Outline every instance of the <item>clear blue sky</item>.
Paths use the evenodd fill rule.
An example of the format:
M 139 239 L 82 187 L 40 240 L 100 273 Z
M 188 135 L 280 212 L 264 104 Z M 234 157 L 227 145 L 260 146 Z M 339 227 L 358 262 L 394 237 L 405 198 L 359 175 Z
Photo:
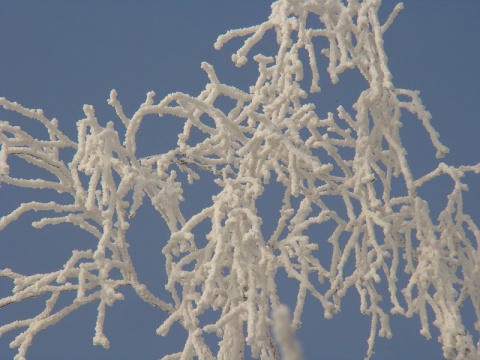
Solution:
M 213 47 L 216 37 L 230 29 L 258 24 L 268 18 L 270 2 L 257 0 L 229 1 L 146 1 L 12 1 L 0 0 L 0 95 L 30 108 L 43 108 L 47 117 L 59 119 L 61 129 L 75 139 L 75 122 L 83 117 L 82 104 L 93 104 L 100 121 L 116 120 L 115 114 L 106 103 L 110 90 L 115 88 L 127 114 L 132 114 L 144 100 L 147 91 L 154 90 L 158 100 L 175 90 L 197 96 L 208 80 L 199 65 L 204 60 L 214 65 L 221 81 L 245 89 L 257 78 L 252 60 L 242 69 L 235 68 L 229 58 L 242 42 L 236 40 L 216 52 Z M 395 87 L 420 90 L 424 103 L 433 116 L 433 124 L 451 151 L 443 161 L 456 165 L 480 162 L 480 69 L 480 1 L 407 0 L 403 10 L 385 35 L 385 46 Z M 154 333 L 165 316 L 137 299 L 133 292 L 125 290 L 126 300 L 118 302 L 107 311 L 106 332 L 112 342 L 110 351 L 92 345 L 97 304 L 91 304 L 37 335 L 29 352 L 29 360 L 92 359 L 157 359 L 166 354 L 180 350 L 184 335 L 178 327 L 165 339 Z M 36 231 L 28 225 L 36 216 L 29 214 L 0 234 L 0 268 L 8 267 L 25 274 L 57 270 L 75 248 L 88 248 L 91 239 L 67 226 Z M 366 352 L 370 318 L 359 314 L 358 297 L 353 293 L 344 300 L 342 312 L 331 320 L 322 319 L 323 310 L 318 303 L 308 300 L 302 328 L 298 334 L 307 359 L 363 359 Z M 163 294 L 164 272 L 161 249 L 167 236 L 166 228 L 148 207 L 137 215 L 131 231 L 132 255 L 141 279 L 157 293 Z M 375 359 L 441 359 L 441 352 L 436 330 L 432 327 L 433 338 L 429 342 L 419 335 L 419 318 L 407 319 L 396 317 L 392 318 L 393 340 L 377 339 Z M 434 151 L 425 132 L 416 120 L 406 116 L 403 134 L 413 172 L 417 177 L 436 167 Z M 140 131 L 139 153 L 146 154 L 165 151 L 175 144 L 180 124 L 152 117 Z M 344 74 L 336 87 L 330 86 L 324 67 L 318 104 L 332 111 L 335 103 L 358 96 L 358 74 Z M 0 309 L 0 324 L 36 314 L 43 305 L 44 298 Z M 199 184 L 200 188 L 186 191 L 185 212 L 190 214 L 204 207 L 214 190 L 206 181 Z M 0 189 L 0 215 L 34 196 L 31 192 L 4 186 Z M 480 204 L 479 177 L 470 180 L 471 190 L 465 200 L 466 211 L 480 224 Z M 438 211 L 444 200 L 446 182 L 439 181 L 421 196 L 433 201 L 432 212 Z M 0 359 L 12 359 L 14 352 L 7 347 L 16 334 L 11 333 L 0 338 Z M 29 121 L 1 110 L 0 119 L 14 121 L 23 126 Z M 397 2 L 383 1 L 380 17 L 384 21 Z M 11 283 L 0 278 L 0 298 L 11 290 Z M 287 298 L 296 291 L 292 282 L 281 287 L 282 294 Z M 11 170 L 28 178 L 33 175 L 28 168 Z M 279 201 L 273 188 L 267 191 L 273 202 Z M 266 51 L 271 53 L 273 45 L 263 42 Z M 265 220 L 265 232 L 274 226 Z M 266 207 L 259 210 L 265 215 L 272 210 Z M 46 199 L 49 195 L 35 195 L 37 199 Z M 34 126 L 30 128 L 34 134 L 40 130 Z

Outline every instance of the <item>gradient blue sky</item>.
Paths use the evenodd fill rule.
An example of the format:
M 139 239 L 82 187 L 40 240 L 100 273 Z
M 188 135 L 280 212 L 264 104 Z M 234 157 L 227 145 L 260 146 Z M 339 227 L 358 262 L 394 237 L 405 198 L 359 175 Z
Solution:
M 200 67 L 201 60 L 213 64 L 222 82 L 246 89 L 257 77 L 253 60 L 240 70 L 230 62 L 230 56 L 242 43 L 236 39 L 219 51 L 212 49 L 216 37 L 230 29 L 258 24 L 268 17 L 270 2 L 257 0 L 229 1 L 146 1 L 2 1 L 0 5 L 0 95 L 30 108 L 43 108 L 47 117 L 59 119 L 61 129 L 75 139 L 75 122 L 83 117 L 82 104 L 93 104 L 100 121 L 117 120 L 106 101 L 112 88 L 116 89 L 128 116 L 144 101 L 146 91 L 155 90 L 158 100 L 174 90 L 196 95 L 203 89 L 207 79 Z M 480 69 L 480 1 L 407 0 L 403 10 L 385 35 L 385 46 L 395 87 L 420 90 L 424 103 L 433 115 L 433 124 L 451 151 L 443 161 L 456 165 L 480 162 Z M 176 326 L 166 339 L 154 334 L 165 316 L 138 300 L 132 291 L 125 290 L 126 299 L 107 310 L 106 333 L 110 338 L 111 350 L 92 346 L 97 304 L 91 304 L 39 334 L 29 351 L 29 360 L 92 359 L 157 359 L 166 354 L 180 350 L 185 334 Z M 36 231 L 28 225 L 36 216 L 30 213 L 0 234 L 0 268 L 9 267 L 21 273 L 52 271 L 59 268 L 74 248 L 89 248 L 91 239 L 67 226 Z M 366 353 L 370 319 L 358 313 L 358 295 L 351 293 L 344 301 L 342 312 L 331 320 L 322 319 L 323 311 L 316 302 L 308 298 L 302 328 L 298 334 L 307 359 L 362 359 Z M 131 230 L 131 250 L 140 278 L 159 294 L 165 293 L 161 249 L 168 233 L 156 215 L 147 205 L 137 216 Z M 375 359 L 441 359 L 441 351 L 436 339 L 437 331 L 432 328 L 433 338 L 429 342 L 419 335 L 419 318 L 407 319 L 392 317 L 393 340 L 377 339 Z M 414 175 L 422 175 L 437 166 L 433 149 L 424 130 L 415 119 L 407 116 L 402 132 Z M 330 86 L 323 61 L 321 86 L 323 90 L 316 101 L 319 111 L 332 111 L 337 104 L 355 100 L 364 84 L 357 73 L 341 75 L 339 85 Z M 175 144 L 180 123 L 151 117 L 140 130 L 139 154 L 149 154 L 165 151 Z M 0 190 L 0 216 L 30 198 L 45 199 L 49 196 L 4 186 Z M 204 208 L 215 190 L 206 180 L 193 189 L 186 189 L 186 215 Z M 0 324 L 35 314 L 43 307 L 43 298 L 0 309 Z M 480 203 L 479 178 L 467 178 L 472 188 L 465 200 L 466 211 L 480 224 Z M 421 195 L 432 201 L 432 212 L 437 212 L 445 202 L 445 191 L 448 181 L 438 180 Z M 259 213 L 267 215 L 280 201 L 273 185 L 268 191 Z M 0 337 L 0 359 L 12 359 L 14 352 L 8 346 L 17 332 Z M 23 126 L 30 126 L 33 133 L 41 131 L 23 118 L 1 110 L 0 120 L 9 120 Z M 288 301 L 295 292 L 294 284 L 285 282 L 279 290 Z M 383 1 L 380 17 L 384 21 L 397 2 Z M 11 290 L 11 282 L 0 278 L 0 298 Z M 259 45 L 269 54 L 273 51 L 272 36 Z M 11 170 L 26 177 L 33 177 L 29 167 Z M 266 220 L 265 232 L 271 231 L 273 224 Z M 471 308 L 466 314 L 471 321 Z

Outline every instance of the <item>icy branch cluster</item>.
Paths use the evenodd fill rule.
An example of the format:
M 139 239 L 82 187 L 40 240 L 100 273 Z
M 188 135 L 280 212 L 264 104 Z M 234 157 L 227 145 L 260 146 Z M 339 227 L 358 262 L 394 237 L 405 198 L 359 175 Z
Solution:
M 211 64 L 201 64 L 210 81 L 198 97 L 175 92 L 157 103 L 152 92 L 131 118 L 125 115 L 113 89 L 108 102 L 114 107 L 125 129 L 123 140 L 111 122 L 101 127 L 91 106 L 84 106 L 85 118 L 78 122 L 78 138 L 75 142 L 59 131 L 56 119 L 48 120 L 40 110 L 31 110 L 1 98 L 0 106 L 42 123 L 48 131 L 48 140 L 39 140 L 7 122 L 0 122 L 0 183 L 23 187 L 47 189 L 70 195 L 71 203 L 27 202 L 0 219 L 0 231 L 27 211 L 47 211 L 49 215 L 33 223 L 34 228 L 70 222 L 91 234 L 98 240 L 90 251 L 74 251 L 62 269 L 52 273 L 25 276 L 8 269 L 0 270 L 0 276 L 14 280 L 13 295 L 0 300 L 0 307 L 44 294 L 50 294 L 44 310 L 36 316 L 0 326 L 0 334 L 16 329 L 24 329 L 10 345 L 19 349 L 15 360 L 23 360 L 34 335 L 89 302 L 99 303 L 94 345 L 110 346 L 103 329 L 106 306 L 124 298 L 119 288 L 130 285 L 143 300 L 169 314 L 156 332 L 166 337 L 173 323 L 179 323 L 188 334 L 184 349 L 163 359 L 242 359 L 247 346 L 254 357 L 265 359 L 298 359 L 302 357 L 294 333 L 300 325 L 306 294 L 316 297 L 328 319 L 340 311 L 342 299 L 348 290 L 355 287 L 361 299 L 361 312 L 372 317 L 367 356 L 371 358 L 376 335 L 390 338 L 389 314 L 419 315 L 423 336 L 430 338 L 430 323 L 438 328 L 444 355 L 446 359 L 479 359 L 480 349 L 464 326 L 460 310 L 467 299 L 472 301 L 477 317 L 476 330 L 480 332 L 479 228 L 462 209 L 462 195 L 467 189 L 461 178 L 468 172 L 480 173 L 480 165 L 455 167 L 440 163 L 434 171 L 414 180 L 400 139 L 401 111 L 409 111 L 419 119 L 430 136 L 439 158 L 449 151 L 440 142 L 417 91 L 394 88 L 381 38 L 403 6 L 399 4 L 383 25 L 377 17 L 380 0 L 279 0 L 273 4 L 270 18 L 258 26 L 230 31 L 218 38 L 216 49 L 234 37 L 246 37 L 244 44 L 231 58 L 238 67 L 246 63 L 254 45 L 269 31 L 275 31 L 279 51 L 275 57 L 257 54 L 252 57 L 258 64 L 259 79 L 246 92 L 220 82 Z M 128 251 L 129 219 L 135 215 L 146 195 L 171 230 L 163 249 L 171 299 L 159 299 L 139 282 Z M 320 92 L 317 57 L 322 54 L 329 59 L 328 73 L 335 84 L 344 70 L 359 70 L 368 84 L 349 113 L 342 105 L 322 118 L 301 87 L 306 69 L 312 74 L 309 92 Z M 172 115 L 184 120 L 184 127 L 174 150 L 145 158 L 136 158 L 136 135 L 144 117 L 150 114 Z M 213 174 L 220 189 L 211 205 L 186 220 L 180 209 L 184 183 L 177 177 L 181 172 L 192 184 L 203 174 Z M 257 204 L 266 184 L 272 181 L 280 183 L 285 191 L 276 229 L 270 238 L 263 238 Z M 418 195 L 418 190 L 440 175 L 452 178 L 454 186 L 438 219 L 431 219 L 428 203 Z M 291 316 L 277 295 L 276 277 L 280 269 L 298 282 L 298 296 Z M 9 175 L 9 157 L 18 157 L 52 174 L 55 180 L 17 178 Z M 59 295 L 65 291 L 77 294 L 72 304 L 53 312 Z M 215 354 L 205 340 L 204 333 L 215 333 L 219 339 L 219 351 Z M 211 228 L 205 239 L 196 239 L 195 227 L 206 222 Z M 199 318 L 209 309 L 216 310 L 217 319 L 203 326 Z M 228 111 L 223 111 L 215 103 L 224 96 L 236 104 Z M 76 153 L 68 164 L 59 154 L 66 148 Z M 319 36 L 328 40 L 328 48 L 318 49 L 314 43 Z M 330 251 L 330 263 L 321 263 L 318 253 Z M 307 17 L 319 19 L 319 28 L 307 27 Z M 190 133 L 195 128 L 206 136 L 200 143 Z M 408 284 L 399 286 L 397 274 L 408 274 Z M 308 229 L 315 225 L 332 230 L 312 234 Z M 382 299 L 378 289 L 387 287 L 390 299 Z M 336 198 L 339 206 L 330 206 L 326 198 Z M 121 280 L 110 276 L 114 269 L 121 273 Z M 427 319 L 427 308 L 433 311 L 434 319 Z M 308 64 L 301 59 L 307 53 Z

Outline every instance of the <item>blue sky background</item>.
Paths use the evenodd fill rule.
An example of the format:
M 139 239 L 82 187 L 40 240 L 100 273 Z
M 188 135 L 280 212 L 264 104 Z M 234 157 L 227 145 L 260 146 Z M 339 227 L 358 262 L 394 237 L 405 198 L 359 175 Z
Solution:
M 116 89 L 127 116 L 132 114 L 144 100 L 147 91 L 154 90 L 158 101 L 170 92 L 180 91 L 196 96 L 204 87 L 207 79 L 200 67 L 201 60 L 213 64 L 221 81 L 245 89 L 256 80 L 256 67 L 253 60 L 239 70 L 230 62 L 230 56 L 241 44 L 241 40 L 234 40 L 219 51 L 212 49 L 216 38 L 230 29 L 258 24 L 268 17 L 271 2 L 247 0 L 239 1 L 112 1 L 2 1 L 0 5 L 0 95 L 30 108 L 43 108 L 47 117 L 59 119 L 61 129 L 72 138 L 76 138 L 76 121 L 83 118 L 82 104 L 92 104 L 100 121 L 118 120 L 106 101 L 112 88 Z M 451 151 L 443 161 L 455 165 L 480 162 L 480 72 L 478 63 L 480 58 L 480 1 L 406 0 L 404 8 L 383 38 L 395 87 L 419 90 L 424 103 L 433 116 L 433 124 Z M 37 335 L 29 352 L 29 360 L 86 359 L 157 359 L 182 348 L 184 334 L 178 326 L 164 339 L 154 332 L 166 316 L 138 300 L 132 291 L 124 290 L 126 299 L 107 310 L 106 333 L 112 343 L 109 351 L 92 345 L 97 304 L 91 304 Z M 21 273 L 49 272 L 60 268 L 73 249 L 90 248 L 92 239 L 81 232 L 64 225 L 38 231 L 29 226 L 36 214 L 29 214 L 0 233 L 0 268 L 8 267 Z M 358 296 L 352 291 L 344 300 L 341 313 L 331 320 L 323 319 L 323 310 L 318 303 L 308 298 L 301 330 L 297 333 L 307 359 L 364 359 L 371 319 L 360 314 Z M 169 233 L 156 214 L 147 205 L 137 215 L 130 231 L 132 257 L 140 277 L 156 294 L 164 294 L 164 268 L 161 249 Z M 421 336 L 418 318 L 406 319 L 396 316 L 392 320 L 393 340 L 377 339 L 374 359 L 440 359 L 442 353 L 436 339 L 438 332 L 432 327 L 433 338 L 428 342 Z M 336 86 L 330 85 L 323 59 L 320 64 L 322 93 L 312 96 L 321 114 L 331 111 L 340 103 L 350 105 L 366 85 L 358 73 L 344 73 Z M 153 116 L 144 121 L 138 137 L 139 155 L 145 155 L 166 151 L 175 145 L 181 121 Z M 420 122 L 406 115 L 402 132 L 414 175 L 418 177 L 436 167 L 434 151 Z M 186 188 L 184 208 L 187 217 L 206 206 L 216 190 L 207 177 L 192 188 Z M 40 194 L 3 185 L 0 189 L 0 216 L 31 198 L 46 200 L 50 194 Z M 34 315 L 43 309 L 44 297 L 0 309 L 0 324 Z M 449 181 L 440 178 L 420 195 L 432 202 L 432 213 L 438 212 L 444 204 Z M 465 199 L 465 210 L 480 224 L 480 193 L 479 178 L 469 177 L 470 191 Z M 265 217 L 264 232 L 271 232 L 274 225 L 266 216 L 280 206 L 279 188 L 271 185 L 259 210 Z M 29 128 L 32 134 L 43 135 L 42 129 L 14 114 L 1 110 L 0 120 L 8 120 Z M 12 359 L 15 353 L 7 346 L 18 333 L 11 333 L 0 338 L 0 359 Z M 272 54 L 275 49 L 271 33 L 254 51 Z M 287 302 L 296 291 L 295 284 L 286 281 L 279 288 Z M 384 21 L 397 2 L 384 0 L 379 17 Z M 11 292 L 11 282 L 0 278 L 0 298 Z M 34 177 L 30 167 L 12 168 L 12 174 Z M 471 309 L 467 303 L 466 315 L 470 329 L 473 322 Z M 74 298 L 65 296 L 65 304 Z

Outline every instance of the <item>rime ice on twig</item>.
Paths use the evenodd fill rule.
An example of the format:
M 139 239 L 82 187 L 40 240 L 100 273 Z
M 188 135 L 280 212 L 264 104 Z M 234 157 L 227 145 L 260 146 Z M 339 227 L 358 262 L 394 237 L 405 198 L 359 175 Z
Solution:
M 108 348 L 108 337 L 102 332 L 106 306 L 124 298 L 118 288 L 131 285 L 142 299 L 170 314 L 156 332 L 166 337 L 172 324 L 180 323 L 188 334 L 184 349 L 163 359 L 242 359 L 247 345 L 253 356 L 263 359 L 300 358 L 300 351 L 293 333 L 300 326 L 306 294 L 317 298 L 327 319 L 340 312 L 342 297 L 354 287 L 361 298 L 360 311 L 373 319 L 366 356 L 371 357 L 376 336 L 392 337 L 388 314 L 419 315 L 423 336 L 430 337 L 429 323 L 438 327 L 445 357 L 451 359 L 478 359 L 479 351 L 463 324 L 460 310 L 465 300 L 471 298 L 478 319 L 480 308 L 478 275 L 480 231 L 470 216 L 463 212 L 462 197 L 467 186 L 461 182 L 465 172 L 480 173 L 480 165 L 455 167 L 440 163 L 436 169 L 418 179 L 413 179 L 399 133 L 402 108 L 419 117 L 440 157 L 448 152 L 430 123 L 431 116 L 422 105 L 418 92 L 394 88 L 381 38 L 403 6 L 399 3 L 383 26 L 376 15 L 381 1 L 280 0 L 273 4 L 271 17 L 259 26 L 230 31 L 217 39 L 216 49 L 234 37 L 246 37 L 245 43 L 231 59 L 240 67 L 267 30 L 277 34 L 278 54 L 271 58 L 258 53 L 251 58 L 258 63 L 259 77 L 248 93 L 221 83 L 211 65 L 201 64 L 210 81 L 198 97 L 174 92 L 156 104 L 152 91 L 137 111 L 128 119 L 113 89 L 109 101 L 126 129 L 123 142 L 111 123 L 99 126 L 92 106 L 84 106 L 86 118 L 78 122 L 78 142 L 73 142 L 58 130 L 56 121 L 49 121 L 41 113 L 1 99 L 1 106 L 40 121 L 48 130 L 49 140 L 36 140 L 19 128 L 0 122 L 0 182 L 23 187 L 46 188 L 72 195 L 71 204 L 29 202 L 0 219 L 0 230 L 27 211 L 52 211 L 59 216 L 43 218 L 34 223 L 35 227 L 68 222 L 80 227 L 97 239 L 96 248 L 83 252 L 75 251 L 62 269 L 52 273 L 23 276 L 5 268 L 0 274 L 15 281 L 14 295 L 0 300 L 0 307 L 45 293 L 51 294 L 44 311 L 36 317 L 0 327 L 0 333 L 26 327 L 11 345 L 19 347 L 17 359 L 23 359 L 34 334 L 90 301 L 99 301 L 94 343 Z M 166 288 L 172 295 L 172 304 L 157 298 L 139 282 L 128 252 L 127 232 L 130 220 L 142 204 L 146 194 L 171 231 L 163 249 L 168 277 Z M 337 114 L 316 112 L 300 82 L 305 75 L 299 51 L 305 49 L 312 74 L 310 92 L 320 92 L 317 55 L 328 56 L 330 80 L 335 84 L 343 71 L 356 68 L 369 83 L 353 106 L 355 115 L 339 105 Z M 176 147 L 168 152 L 144 158 L 136 158 L 136 135 L 145 115 L 174 115 L 185 122 Z M 212 173 L 220 189 L 211 205 L 186 220 L 178 205 L 184 198 L 179 173 L 185 173 L 192 184 L 204 172 Z M 284 186 L 283 202 L 276 229 L 269 239 L 264 239 L 256 203 L 272 179 Z M 418 195 L 418 190 L 440 175 L 452 178 L 454 185 L 445 208 L 436 220 L 431 218 L 428 203 Z M 51 173 L 58 181 L 10 178 L 8 156 L 17 156 Z M 275 278 L 280 268 L 298 282 L 299 290 L 291 321 L 277 293 Z M 77 294 L 75 302 L 51 315 L 53 305 L 61 291 L 71 291 Z M 194 231 L 200 223 L 210 223 L 206 246 L 201 247 Z M 215 333 L 220 339 L 218 354 L 214 354 L 203 337 L 204 332 Z M 331 264 L 324 264 L 315 256 L 319 246 L 325 251 L 327 243 L 332 246 Z M 209 308 L 221 312 L 212 323 L 203 325 L 199 319 Z M 217 98 L 228 97 L 236 104 L 226 113 L 216 106 Z M 57 154 L 67 146 L 76 152 L 70 164 L 65 164 Z M 382 280 L 388 288 L 391 308 L 387 308 L 377 289 Z M 324 199 L 334 195 L 343 203 L 345 216 Z M 334 230 L 314 237 L 308 230 L 313 224 Z M 319 16 L 321 28 L 307 28 L 307 15 Z M 314 49 L 314 37 L 324 37 L 329 41 L 327 49 Z M 403 271 L 410 279 L 401 289 L 396 276 Z M 206 138 L 196 142 L 190 132 L 196 127 Z M 116 281 L 109 276 L 117 268 L 123 277 Z M 347 263 L 355 262 L 354 271 L 347 273 Z M 319 150 L 329 155 L 324 160 L 315 155 Z M 434 312 L 433 322 L 427 318 L 428 307 Z M 405 183 L 398 189 L 394 177 Z M 84 177 L 89 179 L 88 188 L 81 183 Z

